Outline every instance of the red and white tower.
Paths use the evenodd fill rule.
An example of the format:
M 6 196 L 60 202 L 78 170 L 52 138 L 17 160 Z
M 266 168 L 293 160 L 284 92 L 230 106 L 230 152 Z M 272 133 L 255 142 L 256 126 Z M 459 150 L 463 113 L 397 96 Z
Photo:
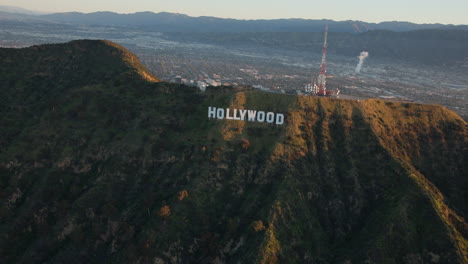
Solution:
M 328 29 L 328 25 L 326 25 L 325 29 L 324 38 L 324 42 L 322 52 L 322 59 L 320 68 L 320 72 L 317 78 L 317 95 L 319 95 L 323 96 L 327 95 L 326 86 L 326 61 L 327 47 Z
M 319 96 L 338 96 L 340 92 L 341 91 L 337 88 L 335 92 L 329 91 L 327 90 L 326 85 L 326 61 L 327 49 L 328 29 L 328 25 L 326 25 L 325 29 L 324 38 L 324 42 L 322 52 L 322 58 L 319 75 L 317 76 L 316 80 L 312 79 L 311 83 L 306 85 L 305 88 L 305 92 L 308 94 Z

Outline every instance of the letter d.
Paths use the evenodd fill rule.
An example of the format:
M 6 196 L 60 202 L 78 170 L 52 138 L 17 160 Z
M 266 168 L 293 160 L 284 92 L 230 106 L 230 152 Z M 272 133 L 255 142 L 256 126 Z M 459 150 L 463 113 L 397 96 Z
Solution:
M 276 117 L 276 125 L 283 125 L 284 123 L 284 114 L 277 114 Z

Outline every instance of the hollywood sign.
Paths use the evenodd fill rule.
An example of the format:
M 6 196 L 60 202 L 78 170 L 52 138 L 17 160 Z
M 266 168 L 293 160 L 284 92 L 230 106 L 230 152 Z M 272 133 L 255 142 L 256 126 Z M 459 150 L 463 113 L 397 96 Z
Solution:
M 260 122 L 260 123 L 264 122 L 279 125 L 283 125 L 285 119 L 284 114 L 280 113 L 269 112 L 252 110 L 240 109 L 219 108 L 213 107 L 208 107 L 208 118 L 224 119 L 229 120 L 249 121 L 254 122 Z

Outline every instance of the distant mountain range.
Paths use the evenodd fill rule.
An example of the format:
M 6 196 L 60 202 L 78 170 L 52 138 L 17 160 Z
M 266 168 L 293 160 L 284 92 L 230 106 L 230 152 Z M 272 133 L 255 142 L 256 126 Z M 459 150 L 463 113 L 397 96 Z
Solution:
M 11 13 L 16 14 L 35 15 L 43 15 L 48 13 L 50 12 L 34 11 L 18 7 L 2 5 L 0 5 L 0 12 Z
M 380 29 L 396 31 L 406 31 L 423 29 L 448 28 L 468 29 L 468 26 L 459 26 L 436 24 L 417 24 L 406 22 L 383 22 L 378 24 L 359 21 L 335 21 L 331 20 L 291 19 L 255 20 L 242 20 L 211 17 L 192 17 L 187 15 L 163 12 L 159 13 L 147 12 L 140 12 L 132 14 L 120 14 L 109 12 L 98 12 L 86 14 L 82 13 L 73 12 L 69 13 L 59 13 L 42 16 L 45 19 L 63 22 L 83 24 L 108 25 L 129 26 L 141 26 L 151 28 L 157 31 L 176 32 L 321 32 L 327 23 L 330 27 L 330 31 L 339 32 L 349 32 L 360 33 Z
M 159 13 L 147 12 L 139 12 L 131 14 L 121 14 L 110 12 L 81 13 L 77 12 L 58 13 L 43 15 L 38 15 L 31 11 L 9 7 L 4 9 L 0 6 L 0 15 L 0 19 L 38 19 L 56 22 L 71 23 L 75 24 L 121 26 L 141 27 L 147 30 L 163 32 L 322 32 L 327 23 L 330 27 L 330 31 L 335 32 L 345 32 L 360 33 L 375 30 L 408 31 L 426 29 L 459 29 L 468 30 L 468 25 L 418 24 L 407 22 L 401 22 L 397 21 L 377 23 L 370 23 L 359 21 L 336 21 L 324 19 L 320 20 L 304 19 L 243 20 L 211 17 L 192 17 L 188 15 L 164 12 Z M 15 12 L 14 18 L 10 15 Z

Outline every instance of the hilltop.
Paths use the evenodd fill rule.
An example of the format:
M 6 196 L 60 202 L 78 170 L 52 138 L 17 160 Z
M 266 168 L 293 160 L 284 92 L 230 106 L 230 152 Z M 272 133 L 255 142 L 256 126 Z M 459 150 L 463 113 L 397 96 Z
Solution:
M 441 106 L 391 102 L 379 100 L 349 100 L 281 95 L 227 87 L 202 93 L 192 87 L 162 82 L 145 70 L 133 54 L 112 42 L 80 40 L 64 44 L 36 46 L 23 49 L 0 49 L 0 167 L 0 263 L 364 263 L 466 263 L 468 259 L 467 192 L 468 188 L 466 152 L 468 135 L 467 124 L 456 114 Z M 278 112 L 286 115 L 286 125 L 278 126 L 262 123 L 207 119 L 208 106 Z

